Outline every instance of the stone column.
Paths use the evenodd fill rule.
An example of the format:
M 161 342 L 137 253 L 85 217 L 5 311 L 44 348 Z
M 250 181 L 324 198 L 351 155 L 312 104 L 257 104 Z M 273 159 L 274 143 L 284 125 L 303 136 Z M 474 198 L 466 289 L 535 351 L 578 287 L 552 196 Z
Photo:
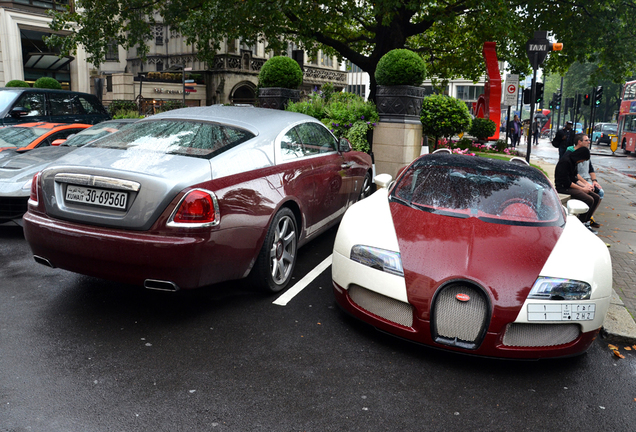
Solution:
M 420 156 L 421 151 L 422 131 L 422 127 L 421 123 L 404 123 L 386 122 L 380 121 L 373 132 L 373 151 L 375 163 L 375 170 L 376 174 L 387 173 L 391 175 L 395 178 L 399 169 L 409 164 L 416 158 Z

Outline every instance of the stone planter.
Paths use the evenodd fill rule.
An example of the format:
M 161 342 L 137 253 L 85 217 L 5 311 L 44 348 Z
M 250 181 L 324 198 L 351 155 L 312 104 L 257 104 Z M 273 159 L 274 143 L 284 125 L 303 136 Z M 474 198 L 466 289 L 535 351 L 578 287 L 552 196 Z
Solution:
M 376 103 L 381 122 L 410 123 L 420 123 L 420 114 L 422 106 L 422 101 L 425 95 L 424 88 L 416 86 L 401 85 L 397 86 L 382 86 L 378 85 L 376 95 Z
M 267 88 L 259 88 L 259 103 L 261 108 L 266 108 L 284 110 L 289 101 L 296 102 L 300 101 L 300 90 L 295 90 L 284 88 L 271 87 Z

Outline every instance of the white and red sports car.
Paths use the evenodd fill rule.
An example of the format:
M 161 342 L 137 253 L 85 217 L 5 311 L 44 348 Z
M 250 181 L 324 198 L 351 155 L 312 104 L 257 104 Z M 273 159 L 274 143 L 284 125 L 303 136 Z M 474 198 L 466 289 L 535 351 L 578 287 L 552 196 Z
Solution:
M 507 358 L 536 358 L 570 356 L 586 351 L 598 333 L 609 306 L 612 289 L 611 259 L 606 246 L 580 222 L 576 215 L 587 211 L 587 206 L 580 201 L 570 200 L 566 211 L 549 180 L 538 170 L 524 164 L 463 155 L 431 154 L 420 157 L 399 174 L 394 183 L 386 173 L 375 177 L 380 190 L 368 198 L 350 207 L 343 218 L 335 241 L 332 270 L 334 293 L 340 306 L 354 316 L 386 332 L 431 346 L 470 354 Z

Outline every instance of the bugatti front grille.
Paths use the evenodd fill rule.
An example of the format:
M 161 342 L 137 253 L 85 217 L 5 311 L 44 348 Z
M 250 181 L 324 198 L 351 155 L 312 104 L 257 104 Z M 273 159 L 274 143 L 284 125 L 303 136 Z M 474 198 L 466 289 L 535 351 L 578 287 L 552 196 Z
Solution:
M 413 311 L 411 305 L 377 293 L 356 285 L 351 285 L 348 291 L 349 296 L 354 303 L 363 309 L 387 320 L 407 327 L 411 327 L 413 323 Z
M 576 324 L 565 324 L 561 325 L 551 324 L 522 324 L 512 323 L 507 326 L 503 340 L 503 344 L 508 346 L 525 347 L 531 347 L 554 346 L 569 343 L 577 339 L 580 334 L 580 327 Z
M 433 318 L 433 338 L 438 343 L 470 349 L 476 349 L 479 345 L 486 332 L 489 316 L 489 304 L 485 295 L 481 290 L 467 284 L 460 283 L 450 285 L 442 289 L 437 295 L 432 306 Z
M 27 211 L 27 207 L 28 197 L 0 197 L 0 220 L 8 220 L 18 218 L 22 216 Z

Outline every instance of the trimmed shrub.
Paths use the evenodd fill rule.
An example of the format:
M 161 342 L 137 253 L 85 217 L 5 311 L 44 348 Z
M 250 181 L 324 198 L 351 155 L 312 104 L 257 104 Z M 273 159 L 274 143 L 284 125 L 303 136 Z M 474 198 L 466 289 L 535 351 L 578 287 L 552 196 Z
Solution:
M 59 89 L 61 90 L 62 88 L 61 84 L 55 79 L 50 77 L 41 77 L 36 80 L 34 84 L 34 88 L 55 89 Z
M 430 136 L 435 137 L 435 148 L 437 148 L 437 140 L 441 137 L 451 137 L 469 129 L 471 124 L 471 118 L 466 104 L 461 100 L 449 96 L 441 95 L 432 95 L 424 98 L 420 117 L 423 127 L 423 134 Z
M 12 80 L 7 83 L 6 83 L 5 87 L 30 87 L 30 86 L 27 82 L 20 80 Z
M 412 51 L 405 49 L 395 49 L 385 54 L 380 60 L 377 65 L 375 73 L 375 78 L 378 85 L 390 86 L 393 85 L 404 85 L 419 86 L 425 78 L 426 70 L 426 66 L 423 59 L 419 55 Z
M 296 61 L 288 57 L 282 56 L 277 56 L 271 58 L 265 62 L 261 68 L 259 75 L 259 88 L 276 87 L 292 89 L 296 89 L 302 84 L 303 78 L 303 73 L 300 67 Z
M 496 132 L 496 124 L 492 120 L 483 118 L 474 118 L 472 122 L 471 126 L 468 132 L 470 135 L 475 137 L 480 140 L 486 140 Z

